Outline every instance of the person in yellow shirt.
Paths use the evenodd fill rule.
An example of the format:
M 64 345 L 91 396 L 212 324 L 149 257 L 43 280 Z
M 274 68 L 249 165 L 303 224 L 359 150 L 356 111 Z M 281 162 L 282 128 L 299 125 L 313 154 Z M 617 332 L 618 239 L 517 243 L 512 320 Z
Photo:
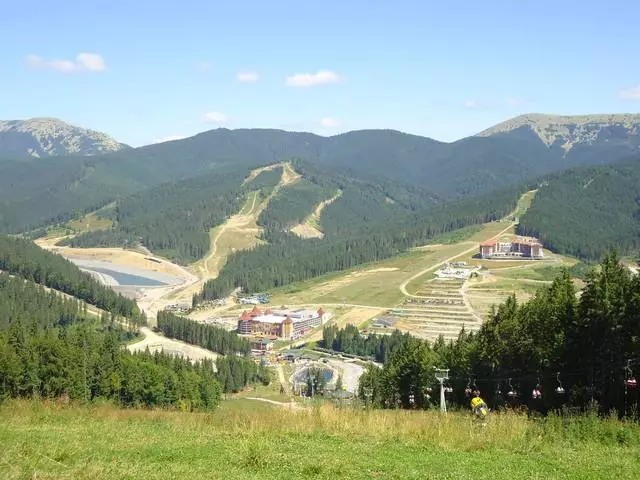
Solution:
M 480 393 L 477 389 L 474 393 L 473 397 L 470 402 L 472 410 L 478 419 L 483 419 L 487 416 L 489 411 L 488 407 L 484 401 L 480 396 Z

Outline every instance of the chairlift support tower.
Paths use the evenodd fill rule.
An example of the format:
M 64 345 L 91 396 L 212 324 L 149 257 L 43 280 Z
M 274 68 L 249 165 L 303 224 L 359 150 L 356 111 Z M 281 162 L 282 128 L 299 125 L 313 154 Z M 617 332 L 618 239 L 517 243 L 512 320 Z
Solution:
M 441 369 L 434 367 L 436 379 L 440 382 L 440 408 L 441 412 L 446 413 L 447 411 L 446 407 L 445 392 L 444 382 L 449 379 L 449 369 Z

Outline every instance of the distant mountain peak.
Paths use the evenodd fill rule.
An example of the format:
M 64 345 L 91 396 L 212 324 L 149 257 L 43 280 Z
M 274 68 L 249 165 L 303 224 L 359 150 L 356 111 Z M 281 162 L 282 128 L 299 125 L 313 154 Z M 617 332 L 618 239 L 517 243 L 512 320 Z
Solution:
M 548 146 L 559 145 L 567 152 L 579 144 L 585 144 L 592 145 L 598 141 L 608 141 L 612 138 L 619 140 L 623 137 L 636 136 L 640 135 L 640 114 L 600 114 L 567 116 L 569 115 L 551 115 L 535 113 L 531 113 L 512 118 L 481 132 L 476 136 L 490 136 L 509 132 L 524 127 L 528 127 Z
M 120 143 L 104 133 L 75 126 L 56 118 L 42 117 L 37 117 L 24 120 L 16 120 L 0 121 L 0 154 L 15 156 L 23 156 L 28 155 L 36 157 L 67 155 L 94 155 L 118 151 L 129 147 Z

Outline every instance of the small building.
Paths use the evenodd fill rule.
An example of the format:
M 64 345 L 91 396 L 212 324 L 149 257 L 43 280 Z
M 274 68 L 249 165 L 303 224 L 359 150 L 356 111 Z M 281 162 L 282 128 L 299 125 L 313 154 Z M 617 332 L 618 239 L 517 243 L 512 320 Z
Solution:
M 262 338 L 251 342 L 251 348 L 253 351 L 264 352 L 272 351 L 274 343 L 273 341 L 265 338 Z

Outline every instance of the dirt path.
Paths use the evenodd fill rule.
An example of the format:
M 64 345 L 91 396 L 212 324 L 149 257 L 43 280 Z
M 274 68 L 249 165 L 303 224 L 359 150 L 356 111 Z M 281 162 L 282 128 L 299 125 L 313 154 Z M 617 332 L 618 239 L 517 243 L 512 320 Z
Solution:
M 474 246 L 460 253 L 450 257 L 445 260 L 419 272 L 403 282 L 399 287 L 404 296 L 415 298 L 424 298 L 422 297 L 408 293 L 406 286 L 412 281 L 438 268 L 447 263 L 450 263 L 456 259 L 471 253 L 479 248 L 480 242 L 475 242 Z M 530 199 L 535 192 L 535 190 L 525 193 L 521 196 L 515 209 L 504 217 L 503 220 L 511 219 L 508 226 L 497 234 L 485 240 L 486 241 L 494 240 L 498 239 L 505 234 L 517 224 L 514 218 L 517 213 L 523 213 L 524 208 L 523 204 L 530 203 Z
M 180 286 L 163 288 L 145 289 L 143 296 L 138 302 L 141 308 L 146 312 L 150 325 L 155 325 L 157 313 L 168 305 L 174 303 L 191 303 L 193 295 L 200 292 L 205 282 L 217 277 L 228 256 L 234 251 L 252 248 L 259 243 L 259 236 L 262 230 L 257 224 L 257 219 L 259 215 L 281 188 L 298 180 L 301 176 L 295 172 L 288 162 L 254 170 L 245 180 L 256 177 L 261 171 L 275 168 L 279 165 L 283 166 L 283 173 L 280 181 L 269 196 L 263 202 L 257 203 L 258 192 L 251 192 L 252 198 L 248 198 L 246 203 L 238 213 L 232 216 L 222 225 L 212 229 L 211 236 L 212 240 L 210 250 L 206 257 L 192 266 L 189 281 Z M 244 213 L 249 202 L 251 207 Z
M 305 407 L 293 401 L 287 403 L 259 397 L 241 397 L 244 399 L 256 401 L 260 401 L 281 407 L 288 408 L 292 410 L 297 410 L 304 409 Z
M 147 327 L 141 327 L 140 332 L 144 337 L 141 341 L 128 345 L 127 349 L 133 352 L 140 351 L 144 351 L 148 348 L 152 354 L 157 351 L 163 351 L 166 353 L 172 353 L 177 355 L 181 355 L 193 361 L 197 361 L 207 359 L 214 361 L 219 355 L 209 350 L 180 341 L 168 338 L 162 335 L 157 334 Z
M 291 232 L 302 238 L 323 238 L 324 234 L 319 228 L 320 220 L 323 210 L 329 205 L 338 199 L 342 194 L 342 190 L 339 190 L 334 196 L 319 203 L 312 213 L 301 223 L 291 228 Z

